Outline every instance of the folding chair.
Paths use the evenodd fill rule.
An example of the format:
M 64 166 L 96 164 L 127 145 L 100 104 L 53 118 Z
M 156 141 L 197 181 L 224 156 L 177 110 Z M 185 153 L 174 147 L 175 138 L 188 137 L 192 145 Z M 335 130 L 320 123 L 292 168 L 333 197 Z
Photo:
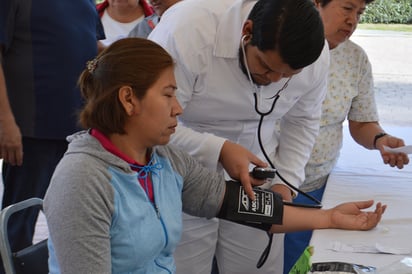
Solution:
M 8 223 L 10 216 L 19 211 L 32 207 L 39 207 L 42 209 L 43 200 L 39 198 L 31 198 L 9 206 L 3 209 L 0 213 L 0 252 L 6 274 L 26 274 L 30 273 L 43 274 L 48 274 L 48 257 L 47 238 L 35 244 L 16 252 L 12 252 L 10 246 L 8 235 Z

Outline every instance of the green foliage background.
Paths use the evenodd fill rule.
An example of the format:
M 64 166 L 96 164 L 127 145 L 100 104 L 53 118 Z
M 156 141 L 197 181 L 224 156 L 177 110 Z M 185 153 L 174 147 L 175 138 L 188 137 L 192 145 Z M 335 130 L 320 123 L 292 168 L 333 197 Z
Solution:
M 376 0 L 368 5 L 367 8 L 361 18 L 361 23 L 373 23 L 396 24 L 412 24 L 412 0 Z

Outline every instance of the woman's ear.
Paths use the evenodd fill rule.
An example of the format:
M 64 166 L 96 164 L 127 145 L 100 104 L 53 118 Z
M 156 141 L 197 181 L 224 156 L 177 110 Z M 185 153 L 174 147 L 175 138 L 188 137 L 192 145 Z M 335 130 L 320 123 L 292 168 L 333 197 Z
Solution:
M 130 116 L 134 115 L 135 114 L 135 110 L 138 103 L 138 101 L 135 95 L 134 94 L 133 89 L 129 86 L 123 86 L 119 88 L 118 95 L 119 100 L 121 103 L 126 113 Z

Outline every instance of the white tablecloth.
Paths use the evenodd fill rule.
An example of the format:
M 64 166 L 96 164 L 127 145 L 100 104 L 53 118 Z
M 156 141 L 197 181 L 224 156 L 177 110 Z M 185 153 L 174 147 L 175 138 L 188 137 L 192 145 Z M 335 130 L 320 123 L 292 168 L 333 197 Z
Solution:
M 344 144 L 338 164 L 330 176 L 322 202 L 325 209 L 329 208 L 339 203 L 349 201 L 371 199 L 385 203 L 388 207 L 380 224 L 374 229 L 370 231 L 317 230 L 313 234 L 310 244 L 314 246 L 314 255 L 311 262 L 338 261 L 380 267 L 388 265 L 405 257 L 412 257 L 412 253 L 407 255 L 374 254 L 366 253 L 350 253 L 336 252 L 330 249 L 331 243 L 337 241 L 344 244 L 372 246 L 377 243 L 389 247 L 412 249 L 412 163 L 401 170 L 384 165 L 378 151 L 369 151 L 356 144 L 350 137 L 346 128 Z M 412 144 L 412 127 L 395 127 L 385 126 L 386 131 L 404 139 L 407 145 Z

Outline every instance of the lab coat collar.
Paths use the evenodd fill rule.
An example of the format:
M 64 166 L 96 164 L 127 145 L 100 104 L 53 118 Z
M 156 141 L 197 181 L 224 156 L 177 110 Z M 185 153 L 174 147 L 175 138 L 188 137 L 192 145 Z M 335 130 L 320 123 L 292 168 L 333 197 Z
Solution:
M 237 58 L 239 49 L 242 31 L 242 27 L 248 16 L 251 10 L 257 1 L 255 0 L 243 0 L 241 1 L 236 1 L 223 15 L 218 25 L 215 44 L 214 50 L 214 54 L 216 57 L 231 58 Z

